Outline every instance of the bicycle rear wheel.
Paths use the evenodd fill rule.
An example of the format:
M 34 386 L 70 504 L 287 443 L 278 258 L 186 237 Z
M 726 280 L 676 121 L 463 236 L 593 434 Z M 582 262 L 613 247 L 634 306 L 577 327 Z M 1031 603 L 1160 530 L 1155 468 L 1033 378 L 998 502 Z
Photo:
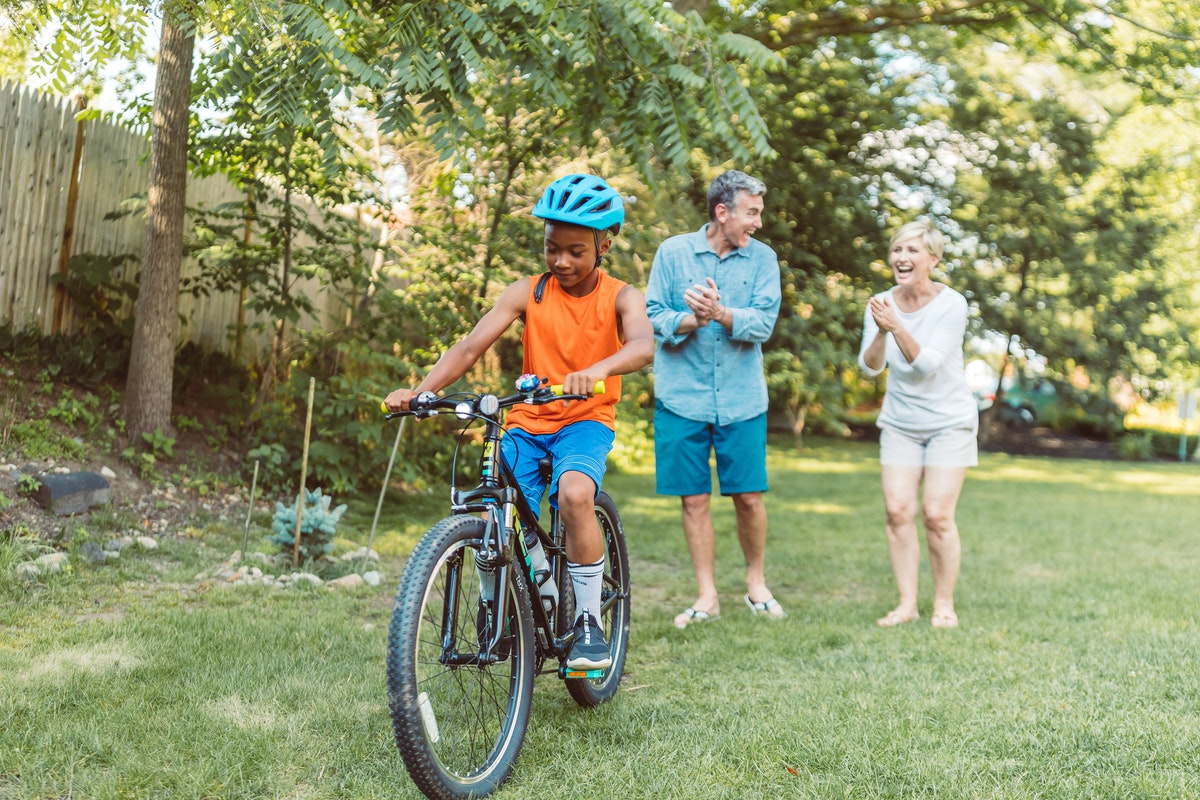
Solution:
M 478 628 L 481 576 L 475 559 L 485 531 L 485 521 L 472 515 L 445 518 L 428 531 L 415 548 L 400 578 L 389 631 L 387 665 L 389 704 L 396 743 L 409 775 L 427 797 L 447 800 L 488 795 L 508 777 L 522 745 L 529 718 L 534 678 L 534 631 L 528 591 L 521 569 L 509 570 L 507 635 L 496 647 L 504 658 L 488 665 L 480 657 L 483 636 Z
M 569 678 L 565 681 L 570 694 L 581 707 L 593 707 L 610 699 L 617 691 L 622 675 L 629 643 L 630 591 L 629 562 L 623 528 L 615 503 L 607 493 L 600 491 L 595 502 L 595 513 L 605 540 L 605 570 L 602 594 L 602 612 L 598 620 L 609 643 L 612 663 L 598 679 Z

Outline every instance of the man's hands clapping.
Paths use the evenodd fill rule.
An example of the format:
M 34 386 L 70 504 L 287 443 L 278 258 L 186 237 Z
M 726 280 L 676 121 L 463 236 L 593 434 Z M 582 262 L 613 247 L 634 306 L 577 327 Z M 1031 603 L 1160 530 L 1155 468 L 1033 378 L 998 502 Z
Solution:
M 696 319 L 698 327 L 704 325 L 713 320 L 720 322 L 723 318 L 726 310 L 720 303 L 720 294 L 714 281 L 709 277 L 705 277 L 706 285 L 697 284 L 685 291 L 684 298 L 686 304 Z

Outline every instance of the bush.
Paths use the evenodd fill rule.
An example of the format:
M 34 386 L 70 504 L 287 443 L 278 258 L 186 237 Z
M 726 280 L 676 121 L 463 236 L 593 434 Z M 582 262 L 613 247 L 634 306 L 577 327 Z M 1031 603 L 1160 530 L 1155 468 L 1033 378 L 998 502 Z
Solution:
M 1180 433 L 1153 429 L 1143 429 L 1135 431 L 1130 431 L 1120 438 L 1118 445 L 1122 457 L 1131 460 L 1151 460 L 1156 459 L 1179 460 Z M 1185 460 L 1190 460 L 1196 449 L 1198 436 L 1188 434 L 1185 439 Z
M 313 491 L 305 491 L 305 504 L 300 522 L 300 533 L 299 554 L 301 561 L 313 562 L 332 550 L 337 523 L 349 506 L 342 504 L 331 510 L 332 497 L 323 495 L 322 490 L 318 488 Z M 290 556 L 296 551 L 295 536 L 298 507 L 294 504 L 287 506 L 277 502 L 273 523 L 274 534 L 269 538 L 280 546 L 281 552 Z
M 1118 451 L 1122 459 L 1132 461 L 1147 461 L 1155 459 L 1151 432 L 1145 431 L 1138 433 L 1128 433 L 1120 437 L 1117 442 Z

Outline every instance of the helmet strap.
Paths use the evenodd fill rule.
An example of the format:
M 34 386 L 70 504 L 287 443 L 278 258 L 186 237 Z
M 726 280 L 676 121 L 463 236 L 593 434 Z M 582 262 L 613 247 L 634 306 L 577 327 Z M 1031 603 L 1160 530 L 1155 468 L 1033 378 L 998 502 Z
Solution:
M 600 249 L 599 245 L 600 241 L 600 231 L 597 229 L 593 229 L 593 233 L 596 253 L 598 254 L 595 263 L 594 268 L 598 268 L 602 261 L 603 257 L 600 253 Z

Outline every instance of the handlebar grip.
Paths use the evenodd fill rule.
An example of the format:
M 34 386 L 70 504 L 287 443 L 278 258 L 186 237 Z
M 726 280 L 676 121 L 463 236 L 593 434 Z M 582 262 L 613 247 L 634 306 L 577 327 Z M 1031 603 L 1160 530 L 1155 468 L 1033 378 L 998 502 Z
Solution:
M 593 387 L 593 394 L 604 394 L 606 389 L 606 385 L 604 381 L 597 381 Z M 563 384 L 554 384 L 549 386 L 549 388 L 554 394 L 563 395 Z

